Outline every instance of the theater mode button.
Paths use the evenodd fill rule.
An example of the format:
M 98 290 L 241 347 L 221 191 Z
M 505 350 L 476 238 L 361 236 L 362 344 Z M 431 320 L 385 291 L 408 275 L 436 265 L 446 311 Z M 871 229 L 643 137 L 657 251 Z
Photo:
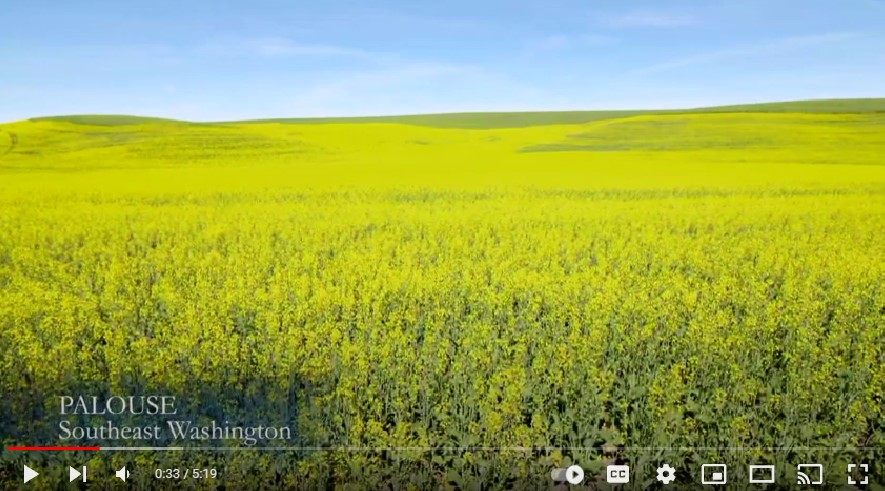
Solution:
M 24 467 L 23 478 L 23 482 L 26 483 L 32 480 L 40 474 L 29 467 L 25 465 Z

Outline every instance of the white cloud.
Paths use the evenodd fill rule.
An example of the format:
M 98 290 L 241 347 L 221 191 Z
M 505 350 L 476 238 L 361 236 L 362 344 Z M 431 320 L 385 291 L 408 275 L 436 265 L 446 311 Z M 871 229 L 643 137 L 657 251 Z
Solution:
M 528 49 L 540 51 L 562 49 L 568 47 L 571 43 L 569 36 L 559 34 L 557 35 L 551 35 L 541 39 L 531 42 Z
M 614 43 L 618 40 L 611 36 L 599 34 L 565 35 L 566 34 L 554 34 L 549 36 L 531 41 L 527 46 L 527 50 L 531 52 L 538 52 L 562 50 L 571 48 L 593 46 L 600 46 L 609 45 Z
M 202 45 L 195 50 L 200 54 L 207 54 L 223 56 L 247 56 L 288 57 L 309 56 L 318 57 L 342 57 L 380 59 L 388 59 L 394 55 L 345 46 L 326 44 L 302 43 L 286 38 L 258 38 L 260 39 L 233 40 Z
M 707 52 L 685 57 L 668 60 L 645 67 L 635 71 L 636 74 L 646 75 L 699 65 L 734 59 L 755 57 L 778 54 L 799 49 L 828 45 L 838 43 L 862 36 L 858 33 L 848 32 L 838 32 L 815 35 L 789 37 L 763 43 L 733 47 Z
M 381 93 L 394 93 L 400 88 L 432 81 L 442 78 L 451 78 L 461 76 L 473 70 L 473 67 L 435 62 L 408 62 L 400 65 L 365 71 L 355 71 L 339 74 L 335 78 L 308 88 L 300 93 L 290 101 L 293 108 L 301 115 L 327 115 L 337 111 L 340 106 L 355 104 L 362 99 Z
M 247 43 L 247 48 L 254 51 L 259 54 L 270 56 L 355 56 L 360 57 L 370 54 L 365 50 L 335 45 L 319 44 L 308 44 L 298 43 L 288 39 L 279 38 L 277 39 L 263 39 Z
M 621 28 L 669 28 L 682 27 L 694 25 L 699 22 L 696 17 L 672 12 L 666 12 L 650 10 L 635 10 L 629 12 L 618 14 L 605 15 L 601 17 L 602 22 L 610 27 Z
M 426 61 L 405 61 L 398 64 L 370 70 L 341 72 L 323 81 L 302 88 L 290 96 L 281 99 L 275 110 L 281 116 L 356 116 L 471 111 L 537 109 L 554 107 L 558 104 L 566 105 L 554 94 L 550 94 L 524 82 L 479 66 Z
M 363 28 L 370 26 L 387 30 L 408 31 L 426 31 L 455 33 L 476 32 L 483 32 L 488 30 L 493 20 L 487 17 L 472 15 L 460 16 L 453 13 L 446 15 L 424 15 L 405 11 L 374 6 L 372 7 L 363 6 L 349 9 L 342 9 L 337 12 L 334 26 L 340 28 L 342 24 L 346 25 L 350 24 L 359 25 Z
M 123 70 L 144 70 L 169 69 L 187 64 L 187 58 L 170 46 L 129 44 L 125 45 L 93 45 L 77 45 L 61 46 L 51 49 L 42 49 L 26 50 L 27 56 L 18 57 L 15 68 L 20 71 L 35 69 L 56 74 L 72 71 L 89 72 L 119 72 Z

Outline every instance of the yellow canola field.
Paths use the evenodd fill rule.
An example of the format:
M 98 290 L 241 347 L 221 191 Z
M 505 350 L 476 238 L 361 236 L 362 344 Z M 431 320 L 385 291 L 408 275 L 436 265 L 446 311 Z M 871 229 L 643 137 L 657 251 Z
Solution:
M 717 447 L 870 447 L 883 444 L 885 370 L 885 120 L 881 115 L 703 114 L 631 117 L 577 125 L 475 130 L 441 129 L 389 124 L 157 124 L 137 126 L 92 126 L 54 122 L 25 122 L 0 126 L 0 156 L 9 133 L 18 141 L 0 160 L 0 386 L 4 415 L 5 444 L 30 443 L 31 434 L 48 431 L 38 413 L 55 423 L 57 393 L 174 393 L 196 413 L 219 414 L 233 422 L 280 421 L 295 428 L 298 440 L 281 444 L 340 448 L 292 459 L 224 454 L 229 476 L 248 482 L 254 465 L 277 472 L 279 484 L 300 485 L 323 476 L 360 480 L 368 488 L 410 474 L 447 487 L 512 486 L 515 479 L 548 474 L 551 467 L 579 461 L 592 475 L 616 458 L 632 458 L 635 473 L 651 472 L 664 454 L 674 466 L 725 457 L 735 464 L 754 463 L 760 452 L 726 453 Z M 832 455 L 812 449 L 798 456 L 827 459 Z M 340 446 L 401 450 L 345 452 Z M 143 456 L 150 466 L 167 457 Z M 672 448 L 652 452 L 630 447 Z

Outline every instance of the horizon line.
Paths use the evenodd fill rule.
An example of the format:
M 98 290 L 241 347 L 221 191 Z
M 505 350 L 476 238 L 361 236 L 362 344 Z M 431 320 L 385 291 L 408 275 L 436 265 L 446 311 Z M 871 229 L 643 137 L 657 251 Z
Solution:
M 197 124 L 214 124 L 255 123 L 291 120 L 345 120 L 387 118 L 402 118 L 417 117 L 479 115 L 498 114 L 502 115 L 552 113 L 674 113 L 708 110 L 742 108 L 739 112 L 751 112 L 752 106 L 761 106 L 823 102 L 858 101 L 885 101 L 885 95 L 878 97 L 870 97 L 822 98 L 766 101 L 743 103 L 708 105 L 688 107 L 614 109 L 595 109 L 513 110 L 498 111 L 490 110 L 412 113 L 373 114 L 369 115 L 309 116 L 287 116 L 199 121 L 160 116 L 120 113 L 77 113 L 34 116 L 23 119 L 1 122 L 0 125 L 27 122 L 36 122 L 41 120 L 78 117 L 122 117 L 157 120 L 180 123 Z M 858 111 L 838 111 L 844 113 L 860 112 Z M 885 110 L 875 110 L 870 112 L 885 112 Z

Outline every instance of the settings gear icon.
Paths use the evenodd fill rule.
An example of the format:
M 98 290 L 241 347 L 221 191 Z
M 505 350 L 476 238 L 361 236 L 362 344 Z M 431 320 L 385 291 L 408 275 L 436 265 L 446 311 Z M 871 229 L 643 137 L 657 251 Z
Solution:
M 668 464 L 665 464 L 661 467 L 657 467 L 657 480 L 661 482 L 666 485 L 675 480 L 675 469 Z

